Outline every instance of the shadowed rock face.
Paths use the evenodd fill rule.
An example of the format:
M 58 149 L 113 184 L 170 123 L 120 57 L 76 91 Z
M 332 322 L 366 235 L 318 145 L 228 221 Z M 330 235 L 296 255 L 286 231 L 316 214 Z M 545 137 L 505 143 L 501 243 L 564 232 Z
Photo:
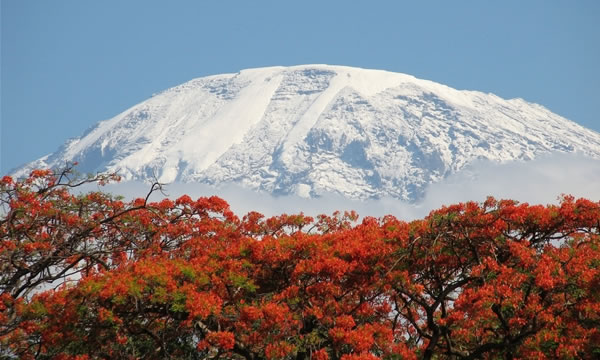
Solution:
M 99 123 L 79 138 L 70 140 L 57 151 L 16 171 L 15 175 L 22 175 L 34 167 L 61 166 L 70 161 L 80 161 L 80 172 L 116 171 L 126 179 L 146 179 L 156 175 L 163 182 L 179 181 L 218 184 L 234 182 L 276 194 L 287 194 L 301 191 L 303 196 L 317 196 L 325 192 L 334 192 L 350 198 L 362 199 L 389 196 L 414 202 L 422 197 L 427 185 L 440 180 L 478 159 L 498 161 L 529 160 L 547 152 L 578 152 L 600 159 L 600 135 L 552 113 L 544 108 L 519 99 L 505 100 L 491 94 L 454 90 L 443 85 L 402 74 L 337 66 L 307 65 L 292 67 L 277 67 L 245 70 L 238 73 L 199 78 L 165 91 L 108 120 Z

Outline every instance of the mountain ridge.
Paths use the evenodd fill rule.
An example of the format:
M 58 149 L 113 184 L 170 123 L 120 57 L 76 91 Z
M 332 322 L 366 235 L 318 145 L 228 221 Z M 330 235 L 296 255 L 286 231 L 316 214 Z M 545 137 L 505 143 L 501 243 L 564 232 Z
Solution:
M 231 182 L 277 194 L 296 194 L 306 197 L 314 197 L 326 192 L 334 192 L 350 198 L 362 199 L 389 196 L 413 202 L 422 197 L 428 184 L 439 181 L 478 159 L 497 161 L 528 160 L 550 152 L 576 152 L 600 159 L 600 135 L 553 113 L 541 106 L 518 99 L 505 100 L 495 95 L 474 91 L 456 90 L 444 85 L 404 74 L 331 65 L 300 65 L 291 67 L 267 67 L 194 79 L 159 93 L 112 118 L 100 122 L 80 137 L 67 142 L 56 152 L 26 165 L 14 174 L 22 175 L 34 167 L 56 167 L 70 161 L 79 161 L 82 172 L 109 171 L 120 173 L 127 180 L 145 180 L 156 174 L 162 182 L 178 181 L 217 184 Z

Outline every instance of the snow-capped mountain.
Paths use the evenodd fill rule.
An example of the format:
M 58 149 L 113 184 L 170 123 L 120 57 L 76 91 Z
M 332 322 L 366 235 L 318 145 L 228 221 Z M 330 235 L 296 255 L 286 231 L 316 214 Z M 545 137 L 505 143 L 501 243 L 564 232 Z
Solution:
M 306 65 L 289 67 L 274 67 L 244 70 L 236 74 L 227 74 L 198 78 L 160 93 L 114 117 L 99 123 L 79 138 L 70 140 L 54 153 L 28 164 L 15 173 L 19 177 L 35 167 L 57 167 L 71 161 L 78 161 L 82 172 L 110 171 L 119 173 L 126 179 L 149 179 L 156 175 L 161 182 L 179 181 L 218 184 L 231 182 L 277 194 L 295 194 L 313 197 L 328 191 L 359 199 L 388 196 L 411 201 L 419 200 L 428 184 L 438 181 L 478 159 L 488 159 L 494 161 L 529 160 L 548 152 L 576 152 L 600 159 L 600 135 L 553 113 L 541 106 L 518 99 L 505 100 L 494 95 L 473 91 L 462 91 L 404 74 L 339 66 Z

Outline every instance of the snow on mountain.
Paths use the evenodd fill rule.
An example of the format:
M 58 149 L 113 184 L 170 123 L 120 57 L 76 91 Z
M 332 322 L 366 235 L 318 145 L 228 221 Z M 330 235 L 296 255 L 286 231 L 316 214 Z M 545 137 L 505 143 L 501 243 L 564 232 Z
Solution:
M 295 194 L 311 198 L 330 191 L 356 200 L 386 196 L 412 201 L 422 198 L 427 185 L 441 180 L 475 161 L 484 159 L 498 162 L 529 160 L 550 152 L 578 153 L 600 159 L 600 135 L 553 113 L 541 106 L 518 99 L 505 100 L 494 95 L 473 91 L 461 91 L 404 74 L 339 66 L 306 65 L 289 67 L 273 67 L 244 70 L 236 74 L 224 74 L 195 79 L 160 93 L 114 117 L 99 123 L 79 138 L 70 140 L 54 153 L 26 165 L 14 174 L 22 176 L 34 167 L 59 167 L 70 161 L 78 161 L 82 172 L 110 171 L 119 173 L 127 180 L 143 180 L 157 176 L 161 182 L 198 182 L 212 184 L 235 183 L 276 194 Z

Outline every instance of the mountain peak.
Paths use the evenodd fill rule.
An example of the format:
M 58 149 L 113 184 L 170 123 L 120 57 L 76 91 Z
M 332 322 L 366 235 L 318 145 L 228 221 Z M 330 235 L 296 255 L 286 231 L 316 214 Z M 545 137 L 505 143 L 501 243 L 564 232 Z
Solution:
M 16 173 L 21 175 L 33 167 L 59 166 L 68 161 L 79 161 L 82 171 L 111 171 L 120 173 L 127 179 L 146 179 L 156 174 L 162 182 L 182 181 L 216 184 L 231 182 L 277 194 L 295 193 L 304 196 L 317 196 L 325 192 L 335 192 L 351 198 L 365 198 L 387 196 L 413 201 L 419 199 L 428 184 L 438 181 L 478 159 L 497 161 L 528 160 L 549 152 L 578 152 L 600 159 L 600 134 L 584 128 L 543 108 L 520 99 L 504 100 L 494 95 L 473 91 L 462 91 L 405 74 L 332 65 L 301 65 L 286 67 L 271 67 L 243 70 L 236 74 L 225 74 L 198 78 L 164 91 L 112 118 L 101 122 L 81 137 L 67 142 L 56 152 L 24 167 Z

